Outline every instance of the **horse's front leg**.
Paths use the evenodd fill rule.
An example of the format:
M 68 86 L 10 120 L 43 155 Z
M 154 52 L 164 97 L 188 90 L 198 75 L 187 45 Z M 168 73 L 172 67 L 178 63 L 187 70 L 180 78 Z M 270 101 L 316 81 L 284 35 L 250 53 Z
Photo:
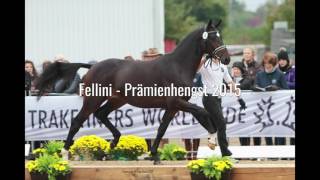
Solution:
M 82 108 L 76 117 L 72 120 L 71 125 L 64 147 L 61 151 L 62 158 L 65 160 L 68 160 L 69 158 L 69 153 L 68 151 L 72 143 L 73 138 L 75 135 L 79 130 L 84 121 L 89 117 L 89 113 L 85 111 L 84 112 L 84 108 Z
M 209 149 L 210 147 L 213 151 L 214 150 L 217 144 L 216 141 L 217 132 L 217 128 L 212 123 L 210 120 L 211 116 L 210 115 L 205 109 L 200 107 L 196 105 L 181 99 L 179 99 L 176 104 L 176 107 L 180 110 L 187 112 L 190 112 L 199 122 L 209 133 L 208 143 Z
M 165 132 L 167 129 L 170 122 L 173 118 L 177 111 L 175 110 L 166 110 L 164 115 L 163 115 L 161 123 L 158 129 L 157 135 L 155 140 L 151 148 L 151 152 L 152 158 L 154 161 L 154 165 L 156 165 L 160 164 L 160 159 L 158 154 L 157 151 L 160 141 L 165 133 Z

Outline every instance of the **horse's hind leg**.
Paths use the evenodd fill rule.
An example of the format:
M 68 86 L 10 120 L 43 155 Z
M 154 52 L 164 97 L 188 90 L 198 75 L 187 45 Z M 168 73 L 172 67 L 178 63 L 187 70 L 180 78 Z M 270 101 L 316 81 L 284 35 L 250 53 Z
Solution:
M 67 151 L 70 148 L 73 138 L 75 135 L 79 130 L 84 121 L 88 119 L 89 115 L 99 108 L 99 107 L 103 101 L 103 99 L 95 97 L 84 97 L 83 104 L 83 105 L 80 111 L 77 115 L 72 121 L 71 124 L 64 148 L 62 151 L 63 155 L 64 155 L 64 159 L 67 159 Z
M 113 135 L 114 139 L 109 147 L 114 148 L 117 144 L 121 135 L 120 131 L 109 121 L 108 116 L 111 112 L 119 108 L 125 104 L 126 104 L 126 102 L 119 98 L 114 98 L 109 100 L 108 99 L 107 103 L 100 107 L 94 114 L 94 116 L 100 120 L 111 132 Z

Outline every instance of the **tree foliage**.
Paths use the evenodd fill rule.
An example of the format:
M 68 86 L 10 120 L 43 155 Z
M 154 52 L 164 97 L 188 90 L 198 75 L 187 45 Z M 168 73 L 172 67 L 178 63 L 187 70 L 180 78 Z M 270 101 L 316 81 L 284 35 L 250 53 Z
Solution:
M 226 44 L 242 44 L 263 43 L 269 46 L 271 37 L 271 31 L 273 27 L 273 23 L 276 21 L 287 21 L 290 29 L 295 29 L 295 0 L 285 0 L 280 4 L 278 5 L 275 0 L 269 0 L 263 5 L 258 8 L 256 12 L 246 11 L 244 3 L 237 0 L 182 0 L 165 0 L 165 38 L 175 40 L 179 42 L 181 39 L 196 28 L 207 23 L 209 19 L 216 21 L 221 18 L 222 23 L 219 28 L 222 32 L 223 39 Z

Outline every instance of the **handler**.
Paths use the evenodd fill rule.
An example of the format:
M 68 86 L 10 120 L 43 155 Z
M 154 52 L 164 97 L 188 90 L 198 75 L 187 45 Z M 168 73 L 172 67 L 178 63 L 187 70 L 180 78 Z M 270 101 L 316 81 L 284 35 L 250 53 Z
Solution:
M 240 90 L 235 88 L 235 85 L 230 76 L 226 65 L 220 63 L 219 59 L 211 59 L 205 56 L 201 60 L 201 62 L 198 71 L 201 73 L 203 85 L 207 87 L 206 95 L 204 94 L 202 99 L 204 107 L 209 113 L 211 116 L 210 120 L 214 126 L 217 133 L 209 134 L 209 144 L 216 145 L 216 137 L 217 137 L 221 152 L 222 156 L 231 156 L 232 154 L 228 147 L 228 143 L 226 135 L 226 123 L 223 116 L 221 102 L 221 94 L 223 83 L 223 79 L 231 88 L 232 92 L 235 92 L 238 96 L 238 100 L 241 106 L 240 109 L 246 109 L 246 105 L 242 98 L 240 98 Z M 214 146 L 209 148 L 214 149 Z

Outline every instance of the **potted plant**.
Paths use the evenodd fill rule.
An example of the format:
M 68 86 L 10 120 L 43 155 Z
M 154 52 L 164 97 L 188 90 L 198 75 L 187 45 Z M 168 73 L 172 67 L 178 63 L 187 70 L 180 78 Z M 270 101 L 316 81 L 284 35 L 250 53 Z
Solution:
M 90 135 L 86 136 L 83 136 L 77 139 L 72 146 L 71 146 L 69 150 L 71 154 L 73 157 L 78 156 L 80 160 L 102 160 L 104 156 L 105 156 L 109 153 L 110 149 L 110 143 L 104 139 L 95 135 Z
M 63 159 L 56 155 L 43 154 L 38 158 L 36 160 L 30 161 L 26 164 L 26 168 L 27 168 L 31 176 L 31 180 L 70 180 L 71 176 L 71 169 L 68 163 L 68 161 L 64 161 Z
M 163 148 L 162 149 L 158 149 L 158 152 L 160 156 L 160 160 L 184 160 L 187 153 L 187 151 L 183 148 L 175 144 L 165 144 Z
M 46 154 L 53 155 L 55 154 L 60 156 L 61 158 L 61 154 L 60 154 L 62 149 L 64 145 L 64 142 L 60 141 L 50 141 L 46 143 L 43 148 L 38 148 L 32 151 L 32 153 L 36 158 L 40 157 L 40 155 Z
M 124 135 L 126 136 L 121 136 L 117 145 L 114 149 L 111 150 L 111 155 L 112 159 L 117 160 L 137 160 L 139 156 L 147 152 L 147 144 L 144 138 L 132 135 Z
M 194 180 L 226 180 L 230 179 L 231 170 L 235 161 L 232 158 L 227 156 L 223 157 L 217 156 L 212 156 L 211 158 L 205 159 L 193 160 L 188 163 L 187 167 L 191 172 L 191 178 Z

